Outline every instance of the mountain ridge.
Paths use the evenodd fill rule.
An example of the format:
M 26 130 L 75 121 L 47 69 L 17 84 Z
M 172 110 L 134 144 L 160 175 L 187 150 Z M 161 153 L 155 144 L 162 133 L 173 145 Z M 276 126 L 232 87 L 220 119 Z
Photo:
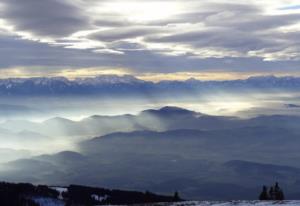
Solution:
M 16 78 L 0 79 L 0 95 L 61 95 L 65 94 L 74 95 L 81 94 L 79 95 L 91 94 L 112 96 L 114 94 L 124 95 L 125 94 L 140 94 L 138 95 L 180 92 L 187 92 L 192 94 L 193 92 L 218 89 L 238 91 L 242 89 L 254 89 L 263 88 L 271 90 L 276 88 L 281 89 L 295 89 L 300 88 L 300 77 L 296 77 L 286 76 L 282 77 L 270 76 L 254 76 L 246 79 L 226 80 L 221 81 L 211 80 L 204 81 L 195 79 L 188 79 L 183 81 L 171 80 L 166 81 L 164 80 L 156 82 L 148 81 L 143 80 L 131 75 L 125 75 L 121 76 L 115 75 L 101 75 L 101 76 L 82 78 L 77 78 L 72 80 L 65 77 L 43 77 L 21 78 Z

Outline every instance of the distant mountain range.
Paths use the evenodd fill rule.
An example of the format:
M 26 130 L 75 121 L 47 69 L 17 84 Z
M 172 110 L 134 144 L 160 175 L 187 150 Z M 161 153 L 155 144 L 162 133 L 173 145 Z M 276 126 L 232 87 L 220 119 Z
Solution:
M 45 136 L 99 136 L 111 133 L 120 132 L 142 131 L 145 130 L 160 131 L 184 129 L 201 130 L 215 130 L 239 128 L 264 127 L 290 130 L 294 130 L 298 131 L 300 122 L 300 116 L 278 115 L 262 115 L 257 117 L 246 119 L 241 119 L 236 117 L 226 116 L 217 116 L 209 115 L 177 107 L 169 106 L 156 109 L 145 110 L 135 115 L 128 114 L 111 116 L 94 115 L 83 119 L 79 121 L 74 121 L 64 118 L 58 117 L 52 118 L 42 122 L 34 122 L 26 120 L 10 120 L 0 123 L 0 133 L 9 134 L 9 131 L 14 131 L 14 133 L 22 133 L 26 132 L 39 133 Z
M 300 116 L 279 115 L 261 116 L 248 119 L 243 119 L 227 116 L 213 116 L 176 107 L 167 106 L 159 109 L 153 109 L 145 110 L 136 115 L 124 114 L 126 115 L 108 116 L 94 115 L 83 119 L 79 121 L 74 121 L 59 117 L 52 118 L 42 122 L 34 122 L 26 120 L 10 120 L 0 123 L 1 144 L 7 145 L 17 146 L 22 149 L 31 149 L 40 148 L 41 145 L 47 147 L 49 141 L 70 141 L 73 143 L 94 137 L 122 133 L 134 132 L 131 136 L 136 133 L 147 134 L 149 131 L 159 133 L 154 135 L 156 136 L 160 134 L 159 132 L 174 131 L 179 132 L 175 136 L 181 134 L 189 134 L 195 132 L 200 135 L 201 133 L 207 136 L 217 136 L 222 137 L 229 134 L 233 137 L 249 137 L 249 140 L 258 140 L 262 136 L 269 138 L 274 138 L 279 136 L 283 138 L 287 136 L 298 141 L 295 137 L 300 134 Z M 160 135 L 168 135 L 165 132 Z M 284 139 L 279 140 L 284 142 Z
M 216 81 L 202 81 L 191 78 L 185 81 L 161 81 L 156 83 L 142 80 L 130 75 L 119 76 L 115 75 L 104 75 L 91 78 L 79 78 L 72 80 L 62 77 L 54 77 L 48 78 L 44 77 L 38 78 L 18 78 L 0 79 L 0 95 L 85 95 L 89 94 L 100 95 L 107 95 L 112 96 L 113 94 L 126 95 L 130 94 L 135 95 L 141 95 L 160 94 L 176 92 L 190 92 L 212 90 L 216 89 L 227 90 L 259 89 L 287 89 L 292 90 L 300 88 L 300 77 L 286 77 L 264 76 L 257 76 L 242 80 Z

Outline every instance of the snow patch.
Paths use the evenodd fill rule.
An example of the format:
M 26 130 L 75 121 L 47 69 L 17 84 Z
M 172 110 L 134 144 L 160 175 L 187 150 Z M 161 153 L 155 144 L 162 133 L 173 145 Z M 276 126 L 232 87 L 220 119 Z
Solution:
M 52 189 L 57 190 L 55 191 L 59 192 L 59 194 L 58 198 L 61 200 L 63 200 L 63 195 L 61 195 L 65 192 L 68 192 L 68 188 L 64 187 L 49 187 Z
M 36 197 L 31 199 L 40 206 L 63 206 L 66 204 L 62 201 L 57 199 L 51 198 L 40 197 Z
M 272 206 L 276 205 L 281 206 L 298 206 L 300 205 L 300 201 L 226 201 L 228 202 L 220 201 L 191 201 L 189 202 L 184 202 L 172 203 L 168 203 L 154 204 L 157 206 Z
M 92 194 L 91 197 L 93 199 L 100 202 L 107 200 L 109 197 L 108 195 L 100 196 L 96 194 Z

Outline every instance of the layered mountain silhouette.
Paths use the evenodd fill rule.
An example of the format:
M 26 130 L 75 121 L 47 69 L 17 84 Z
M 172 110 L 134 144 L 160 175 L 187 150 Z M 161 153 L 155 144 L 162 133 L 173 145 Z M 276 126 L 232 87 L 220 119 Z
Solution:
M 293 129 L 297 130 L 300 122 L 300 116 L 279 115 L 261 116 L 249 119 L 241 119 L 233 117 L 223 116 L 213 116 L 191 111 L 185 109 L 174 107 L 165 107 L 155 110 L 152 109 L 143 111 L 137 115 L 131 115 L 105 116 L 95 115 L 78 121 L 74 121 L 60 117 L 52 118 L 40 123 L 28 121 L 29 120 L 10 120 L 0 124 L 0 129 L 13 130 L 16 132 L 29 131 L 42 134 L 46 136 L 52 135 L 59 136 L 94 136 L 103 135 L 115 132 L 127 132 L 139 130 L 148 130 L 161 131 L 181 129 L 213 130 L 220 129 L 226 129 L 248 127 L 259 127 L 280 128 Z
M 256 199 L 262 184 L 270 184 L 280 180 L 283 186 L 287 186 L 286 196 L 296 198 L 296 191 L 300 177 L 299 148 L 300 140 L 299 117 L 278 115 L 268 116 L 261 116 L 249 119 L 241 119 L 233 117 L 212 116 L 175 107 L 165 107 L 155 110 L 146 110 L 136 115 L 102 116 L 95 115 L 80 121 L 73 121 L 61 118 L 54 118 L 41 123 L 25 122 L 14 128 L 24 139 L 29 132 L 34 131 L 41 134 L 45 133 L 54 138 L 67 138 L 76 143 L 76 149 L 52 154 L 47 154 L 9 161 L 1 164 L 0 178 L 9 181 L 26 181 L 40 184 L 44 183 L 61 185 L 76 184 L 135 190 L 147 190 L 162 193 L 179 190 L 183 197 L 189 199 L 209 199 L 213 200 L 246 199 Z M 0 125 L 7 133 L 14 127 L 13 120 Z M 44 136 L 45 141 L 50 148 L 49 136 Z

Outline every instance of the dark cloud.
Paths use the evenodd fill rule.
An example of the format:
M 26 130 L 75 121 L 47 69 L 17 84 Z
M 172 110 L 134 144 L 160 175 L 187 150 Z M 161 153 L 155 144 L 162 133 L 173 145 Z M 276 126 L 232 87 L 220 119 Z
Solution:
M 80 67 L 100 65 L 106 65 L 104 54 L 102 58 L 99 54 L 94 53 L 89 50 L 67 49 L 60 47 L 49 46 L 49 45 L 32 41 L 19 39 L 15 37 L 7 36 L 0 36 L 0 42 L 1 46 L 0 51 L 1 60 L 0 65 L 1 68 L 14 67 L 23 66 L 27 67 L 34 66 L 55 66 L 63 68 L 66 67 Z
M 110 44 L 109 43 L 110 48 L 116 50 L 125 51 L 129 50 L 128 51 L 132 50 L 130 51 L 137 50 L 147 50 L 146 47 L 142 46 L 141 44 L 135 43 L 124 41 L 116 41 L 118 42 L 114 42 Z
M 244 14 L 240 13 L 236 14 L 231 14 L 234 16 L 226 17 L 226 14 L 222 15 L 222 12 L 221 15 L 217 16 L 213 16 L 207 17 L 204 21 L 204 23 L 208 26 L 216 26 L 220 27 L 233 28 L 238 30 L 250 32 L 263 31 L 270 29 L 277 28 L 282 26 L 286 26 L 291 24 L 299 22 L 300 18 L 300 14 L 278 15 L 274 16 L 248 13 Z
M 41 36 L 64 36 L 88 27 L 88 22 L 87 18 L 83 16 L 82 11 L 78 8 L 62 0 L 3 0 L 4 7 L 1 12 L 1 17 L 8 21 L 12 25 L 19 31 L 25 31 Z
M 210 47 L 216 47 L 221 48 L 232 49 L 239 52 L 247 52 L 252 50 L 256 50 L 275 45 L 274 43 L 266 37 L 251 33 L 243 32 L 234 29 L 220 28 L 211 28 L 209 29 L 181 33 L 165 36 L 154 36 L 146 38 L 146 41 L 160 43 L 184 43 L 189 44 L 195 48 Z
M 127 19 L 126 16 L 118 14 L 101 13 L 101 16 L 95 20 L 93 22 L 94 25 L 100 27 L 127 27 L 133 25 L 135 25 Z
M 94 25 L 102 27 L 119 27 L 128 26 L 129 22 L 127 21 L 117 20 L 113 19 L 111 20 L 107 19 L 109 20 L 98 20 L 94 21 Z

